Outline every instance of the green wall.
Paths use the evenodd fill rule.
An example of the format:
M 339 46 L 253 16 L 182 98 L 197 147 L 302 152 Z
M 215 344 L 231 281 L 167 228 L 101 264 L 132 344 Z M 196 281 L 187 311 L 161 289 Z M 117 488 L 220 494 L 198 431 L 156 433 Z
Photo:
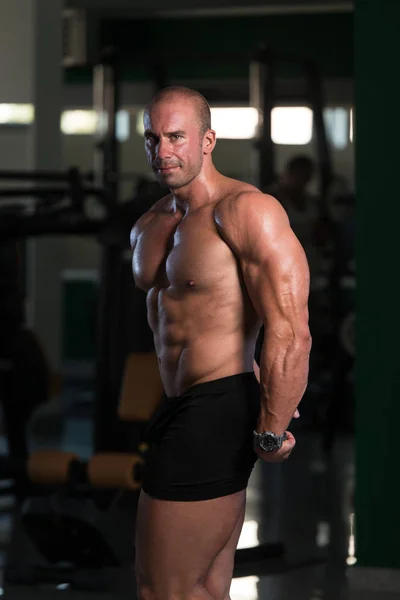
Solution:
M 98 286 L 96 282 L 89 280 L 78 279 L 74 280 L 63 280 L 63 328 L 62 333 L 63 347 L 62 360 L 92 360 L 95 356 L 95 341 L 97 322 L 97 306 Z
M 193 78 L 242 79 L 248 77 L 248 58 L 224 59 L 226 55 L 250 54 L 263 42 L 278 51 L 293 52 L 316 60 L 326 78 L 345 78 L 353 76 L 353 13 L 309 15 L 262 15 L 248 17 L 122 20 L 106 21 L 101 24 L 100 47 L 115 45 L 120 49 L 121 56 L 129 57 L 132 67 L 125 70 L 125 78 L 132 81 L 149 79 L 150 70 L 146 64 L 148 56 L 168 62 L 168 78 Z M 71 69 L 66 72 L 66 82 L 90 80 L 92 74 L 86 69 Z M 283 67 L 282 76 L 297 76 L 296 69 Z M 214 58 L 203 60 L 195 57 L 202 54 L 213 54 Z M 167 60 L 167 55 L 174 56 L 173 60 Z
M 400 495 L 398 430 L 400 421 L 400 321 L 398 317 L 398 293 L 395 289 L 397 284 L 399 250 L 398 246 L 400 217 L 398 164 L 399 150 L 398 98 L 394 88 L 395 73 L 399 71 L 398 62 L 399 53 L 398 42 L 400 15 L 400 2 L 391 0 L 356 0 L 355 45 L 356 53 L 356 165 L 357 209 L 357 331 L 356 392 L 356 552 L 359 567 L 400 567 Z

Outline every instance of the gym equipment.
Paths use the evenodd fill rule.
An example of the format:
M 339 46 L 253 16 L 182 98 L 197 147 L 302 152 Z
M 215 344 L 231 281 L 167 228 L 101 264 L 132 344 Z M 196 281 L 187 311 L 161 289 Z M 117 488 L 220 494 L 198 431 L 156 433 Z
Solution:
M 103 188 L 87 184 L 76 167 L 72 167 L 66 172 L 55 173 L 41 172 L 0 171 L 0 180 L 8 181 L 59 182 L 59 187 L 42 186 L 10 187 L 0 190 L 0 198 L 8 199 L 13 198 L 15 204 L 11 207 L 0 207 L 2 217 L 0 225 L 0 234 L 2 239 L 18 239 L 35 236 L 63 234 L 84 235 L 94 235 L 99 231 L 112 213 L 112 203 L 109 193 Z M 98 203 L 98 211 L 102 216 L 98 218 L 90 217 L 86 202 L 89 197 L 95 198 Z M 28 203 L 25 198 L 29 199 Z
M 15 525 L 7 556 L 5 583 L 42 583 L 65 584 L 82 589 L 101 590 L 115 590 L 121 577 L 129 577 L 134 561 L 133 535 L 138 497 L 145 459 L 146 445 L 139 443 L 135 452 L 116 452 L 96 453 L 85 462 L 74 453 L 58 451 L 37 451 L 26 459 L 0 458 L 0 474 L 15 479 L 24 489 L 25 500 L 15 519 Z M 118 411 L 121 418 L 130 425 L 132 421 L 145 425 L 162 397 L 162 387 L 156 354 L 138 353 L 129 356 L 126 364 Z M 130 585 L 126 580 L 124 586 Z
M 0 180 L 19 180 L 46 181 L 49 176 L 51 182 L 58 181 L 64 185 L 57 188 L 33 187 L 11 189 L 11 194 L 17 203 L 12 213 L 8 207 L 0 223 L 0 235 L 8 239 L 22 238 L 56 233 L 95 236 L 102 247 L 102 258 L 98 307 L 96 374 L 94 444 L 96 451 L 120 448 L 124 439 L 127 444 L 129 437 L 123 432 L 115 411 L 118 401 L 125 358 L 132 351 L 154 351 L 151 333 L 146 320 L 145 295 L 135 288 L 131 273 L 129 249 L 129 232 L 132 225 L 156 200 L 151 193 L 144 198 L 119 205 L 115 204 L 116 187 L 111 170 L 103 172 L 104 186 L 98 187 L 86 183 L 78 170 L 72 167 L 67 173 L 21 172 L 0 171 Z M 88 209 L 87 201 L 92 196 L 97 202 L 96 212 L 103 213 L 94 218 Z M 24 200 L 26 196 L 34 199 L 34 205 L 30 200 L 29 209 L 24 209 Z M 9 188 L 0 191 L 0 197 L 6 198 L 10 192 Z M 134 332 L 128 341 L 127 331 Z M 103 143 L 101 149 L 107 148 L 109 144 Z M 142 318 L 135 315 L 135 309 Z
M 125 358 L 132 350 L 126 339 L 128 319 L 123 319 L 120 311 L 123 306 L 133 322 L 132 307 L 144 308 L 138 300 L 132 301 L 135 290 L 131 274 L 128 280 L 128 262 L 123 255 L 129 244 L 129 232 L 125 231 L 127 215 L 131 225 L 149 207 L 133 202 L 118 208 L 115 203 L 115 186 L 105 178 L 105 185 L 98 187 L 85 181 L 77 169 L 71 169 L 68 173 L 0 172 L 0 180 L 40 181 L 42 185 L 0 190 L 0 198 L 12 197 L 13 206 L 1 209 L 0 235 L 11 240 L 33 236 L 58 233 L 76 235 L 95 235 L 103 248 L 103 278 L 100 300 L 97 373 L 95 440 L 95 454 L 86 465 L 66 454 L 36 454 L 24 461 L 13 455 L 0 462 L 0 477 L 11 477 L 14 490 L 19 488 L 21 501 L 15 506 L 11 541 L 8 548 L 5 575 L 6 583 L 29 583 L 50 582 L 100 590 L 115 586 L 115 579 L 126 571 L 130 573 L 133 561 L 133 535 L 141 467 L 145 450 L 140 444 L 143 429 L 151 411 L 161 396 L 157 357 L 149 357 L 154 344 L 147 344 L 145 351 L 128 361 L 130 365 L 136 365 L 135 381 L 128 372 L 123 376 Z M 90 196 L 96 199 L 99 216 L 93 216 L 85 202 Z M 112 336 L 115 323 L 118 335 L 113 336 L 112 347 L 117 352 L 118 364 L 108 346 L 108 335 Z M 135 411 L 129 403 L 139 399 L 138 414 L 132 423 Z M 123 401 L 118 419 L 116 409 L 120 395 Z M 143 376 L 147 379 L 138 390 L 134 387 Z M 129 388 L 129 393 L 120 390 L 122 379 Z M 139 352 L 144 347 L 135 339 Z M 52 186 L 46 187 L 43 182 L 50 180 Z M 25 197 L 33 198 L 26 207 Z M 121 293 L 128 282 L 127 294 Z M 121 294 L 118 302 L 113 291 Z M 140 318 L 139 328 L 145 334 Z
M 120 283 L 128 272 L 124 255 L 128 238 L 120 238 L 124 227 L 116 229 L 110 226 L 111 221 L 118 222 L 118 186 L 119 174 L 115 126 L 119 95 L 119 73 L 113 57 L 110 52 L 104 60 L 104 68 L 98 69 L 97 90 L 96 94 L 98 111 L 109 117 L 104 121 L 108 124 L 99 134 L 94 180 L 96 185 L 88 185 L 75 169 L 68 178 L 54 176 L 53 181 L 63 181 L 64 186 L 49 188 L 42 186 L 27 191 L 15 190 L 10 194 L 8 189 L 0 195 L 16 198 L 35 196 L 39 200 L 32 215 L 26 215 L 22 208 L 19 214 L 8 215 L 7 229 L 9 237 L 23 237 L 27 235 L 43 235 L 47 233 L 64 233 L 97 235 L 103 245 L 102 282 L 100 291 L 98 355 L 96 373 L 95 455 L 122 448 L 133 437 L 121 435 L 121 425 L 116 418 L 115 409 L 121 384 L 124 360 L 127 349 L 120 339 L 126 339 L 124 321 L 120 316 L 127 299 L 122 295 Z M 104 210 L 104 218 L 92 219 L 85 213 L 84 201 L 88 195 L 95 196 Z M 284 547 L 280 544 L 255 550 L 262 556 L 270 555 L 279 556 L 284 552 Z M 250 553 L 246 551 L 237 551 L 237 561 L 247 561 Z M 99 471 L 93 466 L 92 476 L 93 482 L 98 481 Z M 79 499 L 80 510 L 84 512 L 87 505 Z M 53 525 L 40 528 L 48 535 Z M 45 501 L 46 507 L 42 512 L 51 513 L 50 506 Z M 84 560 L 78 556 L 81 564 L 72 566 L 77 571 Z M 111 476 L 107 484 L 117 484 Z M 33 177 L 34 181 L 41 181 L 40 177 Z M 102 564 L 99 557 L 95 565 Z M 132 528 L 127 527 L 126 531 L 132 532 Z M 71 522 L 67 521 L 70 530 Z M 0 224 L 0 233 L 3 228 Z M 99 523 L 101 518 L 97 515 Z
M 31 584 L 49 582 L 102 590 L 106 584 L 101 569 L 109 568 L 107 585 L 112 586 L 115 578 L 111 573 L 116 567 L 129 566 L 133 560 L 133 538 L 136 497 L 135 493 L 140 486 L 140 470 L 143 460 L 139 455 L 96 455 L 85 464 L 72 453 L 53 451 L 40 451 L 31 455 L 26 462 L 11 461 L 0 465 L 1 471 L 10 477 L 24 478 L 26 487 L 26 499 L 21 509 L 8 550 L 7 563 L 4 576 L 7 583 Z M 22 556 L 19 548 L 25 548 Z
M 48 362 L 34 333 L 24 326 L 24 305 L 22 277 L 22 261 L 20 255 L 20 245 L 16 240 L 2 239 L 0 247 L 0 400 L 8 450 L 10 455 L 22 458 L 27 456 L 26 426 L 33 412 L 40 404 L 46 403 L 49 399 L 51 389 L 51 377 Z M 7 495 L 12 491 L 19 500 L 21 491 L 15 486 L 2 486 L 0 495 Z

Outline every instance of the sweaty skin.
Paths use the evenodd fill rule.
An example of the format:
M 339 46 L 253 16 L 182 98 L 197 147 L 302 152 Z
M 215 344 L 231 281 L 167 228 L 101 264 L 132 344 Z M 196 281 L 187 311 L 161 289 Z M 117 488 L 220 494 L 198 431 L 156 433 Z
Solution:
M 265 333 L 260 365 L 261 408 L 257 430 L 280 434 L 285 431 L 305 391 L 311 342 L 308 324 L 309 271 L 304 251 L 290 227 L 288 217 L 279 202 L 248 184 L 225 177 L 214 167 L 211 156 L 216 142 L 215 132 L 206 125 L 205 133 L 201 133 L 203 125 L 198 101 L 184 93 L 168 92 L 147 107 L 144 118 L 146 155 L 158 181 L 172 191 L 137 222 L 131 233 L 133 275 L 137 286 L 147 292 L 148 321 L 152 329 L 164 388 L 167 396 L 179 396 L 192 385 L 253 370 L 254 347 L 260 325 L 264 323 Z M 264 461 L 286 460 L 295 445 L 294 436 L 290 432 L 280 451 L 270 453 L 256 452 Z
M 261 322 L 248 295 L 237 258 L 222 237 L 216 220 L 215 209 L 221 201 L 256 189 L 251 186 L 221 176 L 221 196 L 208 203 L 185 214 L 177 207 L 172 195 L 168 195 L 156 204 L 153 209 L 139 220 L 132 231 L 131 243 L 134 250 L 132 264 L 136 285 L 147 292 L 148 320 L 154 336 L 162 380 L 168 397 L 180 395 L 191 385 L 253 370 L 254 346 Z
M 137 222 L 131 233 L 133 275 L 137 286 L 147 292 L 148 321 L 153 332 L 162 380 L 167 396 L 178 396 L 194 384 L 252 370 L 255 342 L 261 323 L 265 324 L 265 339 L 261 360 L 264 367 L 256 374 L 261 383 L 262 401 L 258 430 L 283 433 L 288 425 L 304 392 L 307 383 L 309 338 L 307 305 L 309 276 L 304 253 L 290 229 L 286 215 L 274 199 L 261 193 L 251 186 L 221 176 L 221 196 L 185 214 L 180 210 L 171 194 L 161 200 Z M 263 458 L 273 459 L 273 453 L 266 456 L 260 452 Z M 285 261 L 285 247 L 289 250 Z
M 159 182 L 171 191 L 134 225 L 131 235 L 133 277 L 137 285 L 147 293 L 148 320 L 153 331 L 160 372 L 167 396 L 180 396 L 192 385 L 252 371 L 256 338 L 262 323 L 265 329 L 259 372 L 261 403 L 257 431 L 269 430 L 279 434 L 285 431 L 302 397 L 307 380 L 310 343 L 307 309 L 309 274 L 304 252 L 290 227 L 286 213 L 275 199 L 247 184 L 223 176 L 214 166 L 212 157 L 217 135 L 211 128 L 209 107 L 199 94 L 185 88 L 170 88 L 160 92 L 148 105 L 144 117 L 146 154 L 150 165 Z M 173 598 L 192 600 L 229 600 L 235 553 L 245 515 L 246 489 L 213 499 L 182 502 L 152 497 L 142 490 L 138 508 L 136 539 L 136 572 L 139 600 L 167 600 Z M 257 455 L 265 461 L 276 462 L 287 459 L 296 444 L 290 432 L 280 450 L 268 453 L 257 449 Z M 226 428 L 230 426 L 230 415 L 226 413 Z

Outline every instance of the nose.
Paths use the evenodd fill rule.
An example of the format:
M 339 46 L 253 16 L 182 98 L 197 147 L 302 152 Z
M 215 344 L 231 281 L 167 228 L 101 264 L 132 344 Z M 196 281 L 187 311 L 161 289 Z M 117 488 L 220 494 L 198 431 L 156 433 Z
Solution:
M 171 147 L 169 143 L 169 140 L 162 138 L 161 137 L 156 147 L 156 157 L 163 160 L 171 157 Z

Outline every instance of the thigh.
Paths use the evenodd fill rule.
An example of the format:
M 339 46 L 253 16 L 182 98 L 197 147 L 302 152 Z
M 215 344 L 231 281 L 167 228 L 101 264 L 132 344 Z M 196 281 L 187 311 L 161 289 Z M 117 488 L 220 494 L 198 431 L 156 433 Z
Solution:
M 196 586 L 205 584 L 213 564 L 232 540 L 239 536 L 238 523 L 242 522 L 245 504 L 245 490 L 232 495 L 204 501 L 182 502 L 160 500 L 154 499 L 142 492 L 139 503 L 136 525 L 136 568 L 139 585 L 149 586 L 157 598 L 167 597 L 173 594 L 184 596 L 194 590 Z

